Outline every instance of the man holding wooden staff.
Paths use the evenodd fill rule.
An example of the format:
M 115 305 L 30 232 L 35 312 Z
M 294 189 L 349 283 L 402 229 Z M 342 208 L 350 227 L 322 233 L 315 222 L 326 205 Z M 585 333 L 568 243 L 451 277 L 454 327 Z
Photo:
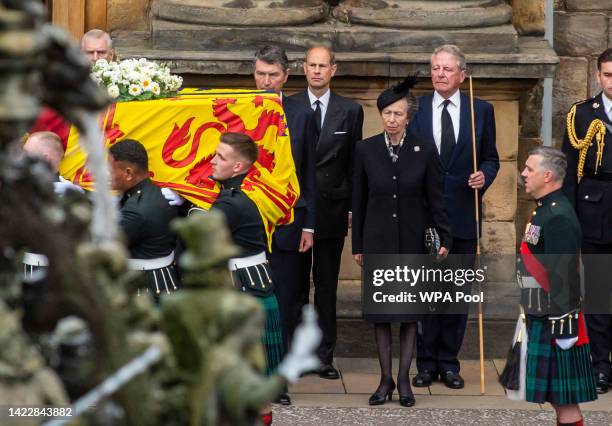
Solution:
M 466 65 L 464 53 L 455 45 L 442 45 L 434 51 L 431 58 L 431 76 L 434 92 L 419 99 L 419 109 L 410 124 L 410 130 L 423 140 L 435 144 L 443 174 L 444 195 L 452 230 L 453 240 L 451 254 L 460 255 L 462 267 L 473 268 L 477 251 L 480 228 L 480 219 L 477 212 L 481 210 L 481 197 L 496 177 L 499 167 L 493 105 L 479 99 L 473 99 L 474 110 L 472 115 L 470 96 L 460 93 L 459 88 L 466 76 Z M 447 315 L 434 313 L 424 319 L 417 343 L 417 361 L 418 375 L 412 380 L 415 387 L 426 387 L 439 378 L 448 388 L 459 389 L 464 388 L 464 381 L 459 373 L 460 365 L 457 357 L 462 343 L 467 322 L 467 312 L 460 314 Z

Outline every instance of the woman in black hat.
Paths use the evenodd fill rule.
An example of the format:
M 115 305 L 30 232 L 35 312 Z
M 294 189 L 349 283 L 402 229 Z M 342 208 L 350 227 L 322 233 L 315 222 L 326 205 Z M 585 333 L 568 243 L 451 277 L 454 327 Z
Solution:
M 426 228 L 433 225 L 440 236 L 440 247 L 438 257 L 446 257 L 452 240 L 444 202 L 441 175 L 433 144 L 417 140 L 408 133 L 407 126 L 411 116 L 416 109 L 416 99 L 410 92 L 416 78 L 407 78 L 401 83 L 382 92 L 377 99 L 377 106 L 381 116 L 384 132 L 357 143 L 355 150 L 352 214 L 352 242 L 355 261 L 361 265 L 363 254 L 426 254 L 424 235 Z M 415 343 L 417 315 L 412 314 L 364 316 L 366 320 L 374 322 L 375 335 L 381 372 L 381 379 L 377 390 L 369 399 L 369 405 L 379 405 L 391 398 L 396 386 L 392 377 L 391 322 L 400 322 L 400 362 L 397 384 L 401 405 L 408 407 L 415 404 L 409 378 L 409 371 Z

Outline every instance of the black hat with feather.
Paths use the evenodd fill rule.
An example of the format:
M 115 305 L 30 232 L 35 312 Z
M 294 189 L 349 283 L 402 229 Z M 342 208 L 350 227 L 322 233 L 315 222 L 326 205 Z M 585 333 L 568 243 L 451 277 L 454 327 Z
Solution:
M 401 82 L 385 90 L 378 96 L 377 101 L 377 107 L 380 113 L 384 108 L 404 98 L 408 95 L 411 88 L 416 84 L 417 80 L 417 76 L 408 76 Z

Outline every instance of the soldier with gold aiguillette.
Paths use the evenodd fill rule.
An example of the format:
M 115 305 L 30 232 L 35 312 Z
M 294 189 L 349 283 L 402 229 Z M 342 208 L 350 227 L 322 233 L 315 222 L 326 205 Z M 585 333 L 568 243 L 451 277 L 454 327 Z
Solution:
M 599 393 L 607 393 L 612 377 L 612 367 L 610 361 L 610 355 L 612 351 L 612 308 L 611 304 L 612 286 L 609 279 L 609 266 L 612 261 L 612 48 L 608 48 L 597 59 L 597 78 L 602 90 L 597 96 L 573 105 L 567 116 L 567 126 L 563 149 L 568 161 L 567 175 L 563 185 L 564 192 L 574 207 L 582 228 L 582 239 L 581 248 L 584 267 L 585 303 L 586 320 L 588 333 L 591 340 L 593 366 L 596 377 L 597 389 Z
M 521 274 L 519 284 L 522 288 L 521 303 L 527 315 L 527 347 L 525 397 L 526 401 L 538 403 L 550 402 L 556 411 L 558 424 L 583 425 L 579 404 L 597 399 L 594 376 L 590 359 L 590 350 L 583 313 L 580 308 L 581 295 L 579 269 L 581 235 L 580 226 L 572 206 L 561 190 L 567 163 L 564 153 L 549 147 L 537 147 L 530 152 L 522 174 L 526 192 L 536 199 L 537 205 L 526 228 L 520 250 L 519 270 Z

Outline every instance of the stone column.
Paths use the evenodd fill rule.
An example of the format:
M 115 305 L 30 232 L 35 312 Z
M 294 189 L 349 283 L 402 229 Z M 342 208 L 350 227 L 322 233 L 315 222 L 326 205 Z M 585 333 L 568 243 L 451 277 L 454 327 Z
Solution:
M 314 23 L 324 18 L 328 12 L 327 3 L 323 0 L 302 0 L 298 1 L 288 0 L 208 0 L 204 2 L 200 0 L 155 0 L 153 4 L 153 14 L 159 18 L 176 22 L 211 25 L 251 26 L 296 25 Z
M 333 10 L 333 14 L 337 19 L 349 23 L 401 29 L 415 29 L 426 30 L 437 29 L 487 27 L 506 24 L 510 22 L 512 17 L 512 7 L 502 0 L 466 0 L 446 1 L 424 0 L 342 0 L 338 6 Z

